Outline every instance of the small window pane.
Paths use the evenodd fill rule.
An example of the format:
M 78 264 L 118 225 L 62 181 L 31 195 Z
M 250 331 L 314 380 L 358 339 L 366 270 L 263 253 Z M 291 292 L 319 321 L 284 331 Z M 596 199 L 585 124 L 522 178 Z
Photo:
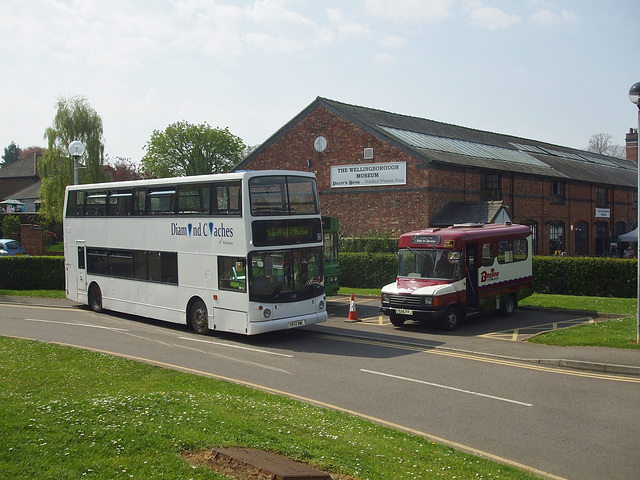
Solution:
M 218 285 L 220 289 L 231 290 L 246 292 L 246 274 L 245 259 L 238 257 L 218 257 Z

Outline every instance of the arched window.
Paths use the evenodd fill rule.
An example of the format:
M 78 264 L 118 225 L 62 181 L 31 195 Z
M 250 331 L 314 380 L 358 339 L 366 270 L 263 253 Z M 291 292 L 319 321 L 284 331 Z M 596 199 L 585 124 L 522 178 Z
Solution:
M 532 232 L 532 255 L 538 255 L 538 222 L 531 220 L 526 220 L 521 223 L 523 225 L 529 226 Z
M 561 221 L 548 221 L 549 229 L 549 252 L 551 255 L 558 254 L 565 252 L 565 223 Z
M 586 221 L 581 221 L 576 223 L 575 230 L 575 255 L 581 256 L 585 256 L 589 255 L 589 225 Z
M 599 221 L 595 223 L 596 235 L 596 255 L 602 256 L 606 255 L 608 251 L 609 231 L 609 223 L 605 221 Z

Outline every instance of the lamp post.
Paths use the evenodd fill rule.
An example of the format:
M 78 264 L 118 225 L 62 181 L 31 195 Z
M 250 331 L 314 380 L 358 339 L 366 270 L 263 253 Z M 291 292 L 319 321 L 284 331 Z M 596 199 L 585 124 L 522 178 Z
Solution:
M 68 148 L 69 154 L 73 157 L 74 161 L 74 185 L 78 185 L 78 164 L 79 158 L 85 153 L 85 148 L 82 142 L 78 141 L 74 141 L 69 144 Z
M 638 177 L 637 204 L 638 228 L 640 228 L 640 82 L 637 82 L 632 85 L 629 91 L 629 97 L 632 103 L 634 103 L 638 108 L 638 127 L 636 132 L 637 136 L 637 159 Z M 637 300 L 638 304 L 637 319 L 637 342 L 640 343 L 640 256 L 637 250 L 636 257 L 638 262 L 637 275 Z M 638 239 L 637 246 L 640 246 L 640 239 Z

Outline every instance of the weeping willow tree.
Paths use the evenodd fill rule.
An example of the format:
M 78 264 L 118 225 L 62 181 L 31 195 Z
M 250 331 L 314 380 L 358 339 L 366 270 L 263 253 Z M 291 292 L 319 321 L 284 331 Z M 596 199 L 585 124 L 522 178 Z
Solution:
M 42 182 L 40 191 L 41 207 L 40 212 L 44 219 L 51 222 L 61 222 L 63 208 L 65 187 L 74 183 L 74 161 L 68 152 L 68 147 L 71 142 L 77 140 L 81 141 L 85 147 L 85 153 L 83 157 L 86 168 L 79 169 L 79 183 L 88 183 L 101 182 L 106 180 L 103 164 L 104 146 L 102 141 L 103 131 L 102 119 L 83 96 L 74 96 L 70 98 L 60 97 L 57 102 L 57 111 L 52 126 L 46 129 L 44 137 L 48 142 L 48 147 L 39 163 L 39 172 Z

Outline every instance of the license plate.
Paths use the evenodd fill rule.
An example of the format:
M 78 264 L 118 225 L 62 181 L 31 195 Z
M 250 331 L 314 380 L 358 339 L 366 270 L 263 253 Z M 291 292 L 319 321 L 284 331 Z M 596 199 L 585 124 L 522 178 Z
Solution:
M 396 309 L 396 314 L 405 315 L 413 315 L 413 310 L 407 309 Z
M 291 328 L 295 327 L 304 326 L 305 325 L 305 321 L 303 320 L 300 320 L 296 321 L 292 321 L 288 323 L 288 327 Z

